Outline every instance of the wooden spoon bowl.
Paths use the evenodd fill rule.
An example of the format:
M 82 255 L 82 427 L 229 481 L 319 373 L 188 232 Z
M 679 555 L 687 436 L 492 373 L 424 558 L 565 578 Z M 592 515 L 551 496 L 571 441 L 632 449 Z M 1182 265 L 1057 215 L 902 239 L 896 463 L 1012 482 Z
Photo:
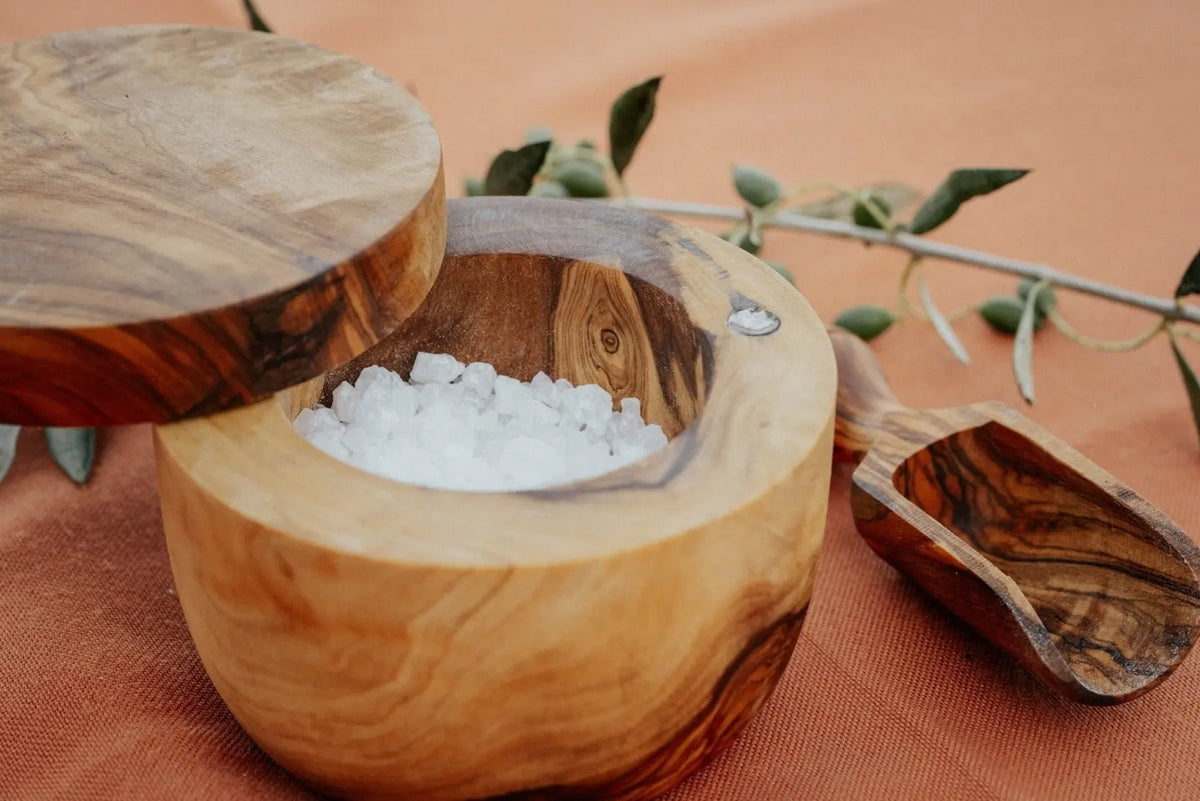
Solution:
M 1014 656 L 1055 690 L 1077 701 L 1106 704 L 1130 700 L 1160 684 L 1186 656 L 1200 632 L 1200 549 L 1164 514 L 1072 448 L 1004 404 L 994 402 L 949 409 L 911 411 L 895 402 L 868 347 L 851 334 L 832 332 L 840 375 L 837 427 L 839 451 L 863 459 L 854 474 L 851 500 L 858 530 L 877 553 L 991 641 Z
M 825 331 L 809 305 L 759 261 L 715 237 L 633 212 L 565 201 L 490 198 L 450 202 L 447 256 L 426 303 L 392 335 L 348 366 L 253 406 L 155 430 L 164 524 L 180 600 L 201 657 L 217 689 L 246 730 L 284 767 L 329 793 L 354 798 L 652 798 L 671 788 L 732 740 L 760 708 L 788 660 L 809 600 L 826 511 L 836 387 L 834 360 Z M 406 486 L 359 471 L 318 451 L 292 432 L 288 420 L 370 362 L 408 371 L 417 350 L 447 351 L 527 380 L 538 370 L 641 398 L 647 417 L 672 436 L 667 447 L 641 462 L 586 482 L 521 493 L 463 493 Z M 777 330 L 749 336 L 730 327 L 730 313 L 760 304 L 778 317 Z

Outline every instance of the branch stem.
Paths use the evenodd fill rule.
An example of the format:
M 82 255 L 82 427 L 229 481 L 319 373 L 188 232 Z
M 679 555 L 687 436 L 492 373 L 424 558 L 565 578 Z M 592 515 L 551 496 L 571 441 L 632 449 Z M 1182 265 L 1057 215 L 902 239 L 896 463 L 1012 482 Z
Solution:
M 1151 328 L 1139 335 L 1126 340 L 1100 340 L 1081 333 L 1076 329 L 1055 310 L 1051 309 L 1046 315 L 1052 324 L 1067 337 L 1076 343 L 1095 350 L 1105 352 L 1125 352 L 1134 350 L 1141 347 L 1150 341 L 1168 327 L 1167 319 L 1161 319 Z
M 851 239 L 903 250 L 915 255 L 966 264 L 1005 274 L 1048 281 L 1056 287 L 1091 295 L 1158 314 L 1166 319 L 1200 324 L 1200 307 L 1178 304 L 1174 300 L 1131 291 L 1054 269 L 1046 265 L 1006 258 L 992 254 L 935 241 L 903 232 L 890 233 L 835 220 L 829 220 L 788 212 L 778 212 L 766 225 L 828 236 Z M 718 205 L 637 197 L 629 197 L 617 202 L 635 209 L 654 213 L 729 220 L 744 220 L 744 211 Z

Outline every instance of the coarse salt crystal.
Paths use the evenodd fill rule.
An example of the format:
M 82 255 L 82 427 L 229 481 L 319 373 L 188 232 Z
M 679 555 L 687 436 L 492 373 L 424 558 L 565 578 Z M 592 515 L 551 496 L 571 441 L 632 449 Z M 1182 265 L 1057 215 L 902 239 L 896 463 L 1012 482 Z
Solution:
M 498 376 L 494 384 L 495 402 L 495 410 L 502 415 L 518 416 L 531 408 L 531 403 L 534 399 L 529 387 L 516 379 L 506 376 Z
M 356 380 L 354 385 L 359 392 L 365 391 L 371 385 L 380 381 L 390 384 L 399 380 L 399 377 L 391 371 L 381 366 L 372 365 L 363 369 Z
M 659 426 L 644 423 L 638 398 L 623 398 L 616 413 L 611 395 L 597 383 L 575 387 L 566 379 L 553 380 L 541 371 L 528 383 L 498 374 L 492 365 L 476 361 L 466 365 L 447 354 L 419 353 L 408 381 L 380 366 L 365 367 L 354 383 L 344 382 L 334 390 L 331 406 L 302 410 L 293 423 L 293 429 L 323 451 L 358 468 L 396 481 L 465 491 L 513 491 L 590 478 L 627 465 L 666 445 L 667 439 Z
M 332 403 L 331 407 L 341 422 L 346 423 L 352 422 L 359 400 L 359 391 L 349 382 L 344 381 L 332 392 Z
M 449 384 L 463 373 L 465 365 L 449 354 L 434 354 L 419 352 L 416 357 L 410 376 L 412 381 L 420 383 Z
M 497 377 L 497 371 L 491 364 L 479 362 L 469 363 L 464 369 L 461 378 L 461 383 L 468 393 L 472 393 L 477 397 L 485 398 L 492 394 Z
M 306 438 L 313 427 L 316 417 L 315 410 L 306 408 L 299 413 L 293 422 L 293 430 L 298 434 Z
M 561 390 L 547 374 L 539 371 L 530 382 L 530 388 L 534 397 L 545 405 L 554 408 L 558 406 Z

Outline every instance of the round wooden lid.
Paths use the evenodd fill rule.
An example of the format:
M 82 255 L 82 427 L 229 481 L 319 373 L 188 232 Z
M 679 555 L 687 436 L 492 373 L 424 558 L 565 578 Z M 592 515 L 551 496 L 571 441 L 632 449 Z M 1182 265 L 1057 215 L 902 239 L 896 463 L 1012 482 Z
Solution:
M 396 328 L 425 297 L 441 265 L 446 229 L 440 143 L 428 113 L 399 85 L 365 65 L 308 44 L 268 34 L 197 27 L 136 26 L 69 32 L 0 47 L 0 422 L 36 425 L 82 426 L 169 421 L 237 407 L 341 365 Z

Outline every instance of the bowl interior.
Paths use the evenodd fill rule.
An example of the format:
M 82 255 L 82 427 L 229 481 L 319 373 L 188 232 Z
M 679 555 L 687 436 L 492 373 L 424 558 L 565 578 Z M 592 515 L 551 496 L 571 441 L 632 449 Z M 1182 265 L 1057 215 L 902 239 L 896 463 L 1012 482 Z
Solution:
M 490 362 L 500 373 L 528 382 L 539 371 L 580 384 L 597 383 L 617 398 L 640 398 L 645 422 L 658 424 L 672 438 L 693 422 L 703 407 L 712 378 L 713 347 L 711 337 L 693 323 L 682 303 L 659 287 L 608 265 L 547 255 L 502 253 L 447 256 L 434 287 L 421 307 L 392 334 L 349 363 L 312 382 L 278 393 L 277 400 L 289 420 L 318 401 L 329 405 L 332 392 L 343 380 L 353 381 L 365 366 L 379 364 L 407 377 L 418 352 L 450 353 L 463 362 Z

